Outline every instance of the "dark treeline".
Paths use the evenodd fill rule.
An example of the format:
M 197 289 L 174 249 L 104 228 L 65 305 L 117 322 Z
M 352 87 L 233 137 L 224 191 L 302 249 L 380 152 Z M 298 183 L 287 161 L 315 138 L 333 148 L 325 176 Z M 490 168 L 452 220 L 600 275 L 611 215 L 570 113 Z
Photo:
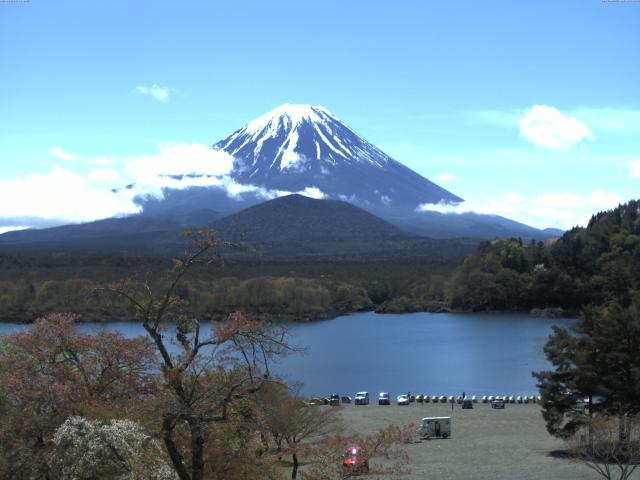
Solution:
M 189 280 L 182 283 L 177 293 L 199 318 L 223 319 L 231 310 L 240 309 L 256 317 L 278 320 L 326 318 L 350 312 L 377 308 L 383 311 L 428 308 L 430 304 L 441 305 L 444 300 L 446 280 L 457 264 L 435 264 L 424 261 L 337 262 L 278 262 L 232 261 L 195 268 Z M 109 283 L 131 278 L 161 282 L 168 266 L 166 258 L 122 256 L 24 256 L 0 255 L 0 320 L 29 322 L 47 313 L 70 311 L 78 312 L 84 320 L 101 321 L 128 318 L 127 305 L 122 300 L 98 294 L 96 290 Z
M 575 228 L 569 231 L 558 240 L 547 245 L 533 242 L 526 244 L 517 239 L 488 242 L 483 242 L 456 272 L 451 280 L 449 301 L 452 307 L 465 310 L 521 310 L 559 308 L 575 313 L 586 305 L 600 305 L 613 298 L 627 304 L 640 287 L 640 202 L 632 201 L 611 211 L 600 213 L 592 217 L 586 228 Z

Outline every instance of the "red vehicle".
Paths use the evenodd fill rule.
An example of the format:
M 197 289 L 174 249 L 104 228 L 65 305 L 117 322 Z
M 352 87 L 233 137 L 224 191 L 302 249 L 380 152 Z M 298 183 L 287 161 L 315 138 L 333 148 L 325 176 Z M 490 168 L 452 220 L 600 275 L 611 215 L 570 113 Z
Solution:
M 346 449 L 343 455 L 343 469 L 347 474 L 356 475 L 365 474 L 369 472 L 369 463 L 361 446 L 354 445 Z

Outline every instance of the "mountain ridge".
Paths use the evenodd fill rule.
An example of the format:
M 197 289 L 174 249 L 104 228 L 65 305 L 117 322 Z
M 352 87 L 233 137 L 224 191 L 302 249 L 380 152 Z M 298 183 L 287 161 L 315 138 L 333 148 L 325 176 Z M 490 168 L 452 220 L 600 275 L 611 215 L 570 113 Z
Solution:
M 288 240 L 301 241 L 337 241 L 351 239 L 364 239 L 369 240 L 408 237 L 405 233 L 389 223 L 358 207 L 342 201 L 313 199 L 299 194 L 293 194 L 271 200 L 217 220 L 212 225 L 219 233 L 222 239 L 234 240 L 259 241 L 269 243 L 275 243 Z
M 227 153 L 234 157 L 234 167 L 231 176 L 237 183 L 254 185 L 273 190 L 296 192 L 312 187 L 316 188 L 329 198 L 348 201 L 364 208 L 408 209 L 413 210 L 423 203 L 458 203 L 462 199 L 413 171 L 358 135 L 324 107 L 298 104 L 284 104 L 250 122 L 227 137 L 214 144 L 213 148 Z

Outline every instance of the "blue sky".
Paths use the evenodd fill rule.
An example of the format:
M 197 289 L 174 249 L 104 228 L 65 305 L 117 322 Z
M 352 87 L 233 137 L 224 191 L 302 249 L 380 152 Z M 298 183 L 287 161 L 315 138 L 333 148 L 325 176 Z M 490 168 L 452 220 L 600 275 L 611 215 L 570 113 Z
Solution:
M 593 212 L 639 196 L 640 162 L 640 2 L 582 0 L 513 2 L 509 1 L 257 1 L 253 2 L 135 1 L 86 2 L 33 0 L 23 3 L 0 3 L 0 228 L 86 220 L 132 211 L 130 199 L 111 199 L 109 188 L 138 180 L 127 166 L 142 159 L 170 162 L 175 152 L 166 145 L 191 147 L 196 157 L 202 154 L 201 145 L 211 145 L 250 120 L 285 102 L 322 104 L 362 136 L 414 170 L 467 200 L 462 209 L 501 214 L 539 227 L 583 224 Z

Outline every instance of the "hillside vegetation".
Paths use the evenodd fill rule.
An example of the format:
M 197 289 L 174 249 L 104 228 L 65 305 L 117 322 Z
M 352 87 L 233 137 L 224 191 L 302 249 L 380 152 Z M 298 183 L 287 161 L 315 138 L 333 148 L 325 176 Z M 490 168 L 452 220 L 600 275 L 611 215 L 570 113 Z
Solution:
M 408 295 L 414 303 L 428 295 L 428 300 L 444 301 L 444 281 L 463 259 L 462 252 L 455 261 L 441 262 L 423 259 L 417 260 L 358 262 L 267 262 L 231 261 L 194 269 L 192 277 L 182 283 L 177 293 L 200 318 L 223 318 L 230 310 L 241 309 L 254 316 L 272 320 L 311 319 L 326 318 L 346 313 L 405 302 Z M 121 301 L 96 294 L 96 289 L 106 284 L 128 278 L 153 279 L 158 286 L 162 285 L 169 264 L 166 258 L 148 257 L 88 256 L 20 256 L 0 255 L 0 320 L 29 322 L 47 313 L 73 311 L 90 321 L 102 321 L 128 318 L 127 305 Z
M 634 201 L 610 211 L 596 214 L 585 228 L 574 228 L 553 243 L 529 242 L 513 239 L 482 242 L 473 252 L 474 242 L 461 240 L 435 241 L 415 244 L 400 255 L 387 251 L 388 257 L 369 258 L 346 255 L 347 240 L 343 256 L 322 255 L 305 260 L 296 254 L 293 260 L 276 261 L 256 253 L 238 257 L 230 256 L 225 263 L 194 269 L 192 279 L 182 284 L 178 293 L 193 312 L 203 318 L 223 318 L 230 310 L 241 309 L 254 316 L 272 320 L 301 320 L 326 318 L 360 310 L 376 310 L 380 312 L 508 310 L 560 315 L 576 313 L 587 305 L 603 305 L 610 297 L 627 301 L 640 290 L 640 202 Z M 161 284 L 169 263 L 166 257 L 102 255 L 0 255 L 0 320 L 30 322 L 49 312 L 77 311 L 85 320 L 98 321 L 127 318 L 126 304 L 94 294 L 96 288 L 126 278 L 152 278 Z
M 475 252 L 468 257 L 452 277 L 448 298 L 452 307 L 464 310 L 523 310 L 559 307 L 574 312 L 587 305 L 601 305 L 611 298 L 622 299 L 623 304 L 640 290 L 640 201 L 632 201 L 611 211 L 603 212 L 593 216 L 586 228 L 575 228 L 567 232 L 559 239 L 551 244 L 535 243 L 524 244 L 519 239 L 513 239 L 482 243 Z

